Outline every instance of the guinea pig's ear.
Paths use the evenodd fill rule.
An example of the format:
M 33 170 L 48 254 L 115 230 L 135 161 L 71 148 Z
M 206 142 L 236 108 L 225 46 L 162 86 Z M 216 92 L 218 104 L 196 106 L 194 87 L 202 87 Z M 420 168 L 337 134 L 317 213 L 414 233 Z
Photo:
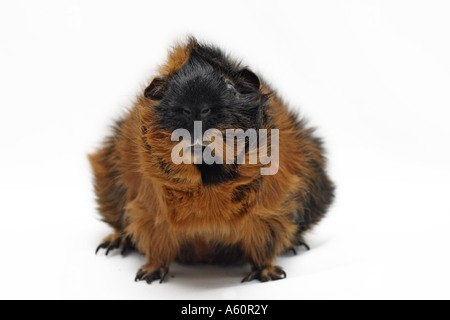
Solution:
M 257 75 L 248 69 L 246 68 L 239 72 L 239 78 L 243 89 L 244 89 L 242 93 L 250 93 L 255 91 L 259 91 L 261 83 Z
M 167 89 L 167 79 L 162 77 L 156 77 L 152 82 L 146 89 L 144 93 L 144 96 L 149 99 L 157 101 L 163 100 L 162 99 Z

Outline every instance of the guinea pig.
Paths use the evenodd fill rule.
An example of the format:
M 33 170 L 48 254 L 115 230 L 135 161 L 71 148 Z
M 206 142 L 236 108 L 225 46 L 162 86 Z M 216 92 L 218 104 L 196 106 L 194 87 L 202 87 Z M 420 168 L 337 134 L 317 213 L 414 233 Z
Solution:
M 177 45 L 170 53 L 167 61 L 137 98 L 133 106 L 122 119 L 116 122 L 112 135 L 104 141 L 101 148 L 89 157 L 93 169 L 98 208 L 103 220 L 113 228 L 114 232 L 103 240 L 97 250 L 106 249 L 106 256 L 113 250 L 121 250 L 123 255 L 129 250 L 136 250 L 146 256 L 146 264 L 137 272 L 136 281 L 164 281 L 173 261 L 189 264 L 251 264 L 251 271 L 242 281 L 259 280 L 263 282 L 285 278 L 286 272 L 274 263 L 277 256 L 298 246 L 309 248 L 304 241 L 304 234 L 323 218 L 334 198 L 334 186 L 326 173 L 326 159 L 321 141 L 299 116 L 288 108 L 277 94 L 261 78 L 248 68 L 233 60 L 217 47 L 200 43 L 190 37 L 186 43 Z

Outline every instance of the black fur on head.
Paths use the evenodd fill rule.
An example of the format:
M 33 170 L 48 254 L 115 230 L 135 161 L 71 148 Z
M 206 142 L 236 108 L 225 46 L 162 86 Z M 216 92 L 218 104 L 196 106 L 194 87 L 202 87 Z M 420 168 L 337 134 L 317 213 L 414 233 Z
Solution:
M 144 93 L 146 97 L 160 102 L 155 108 L 159 124 L 162 128 L 171 131 L 182 128 L 193 132 L 194 121 L 203 121 L 203 131 L 211 128 L 224 129 L 259 129 L 263 118 L 264 107 L 268 100 L 266 96 L 260 92 L 260 80 L 253 72 L 231 61 L 218 49 L 213 47 L 202 45 L 193 40 L 191 45 L 189 58 L 183 67 L 172 76 L 165 78 L 156 78 Z

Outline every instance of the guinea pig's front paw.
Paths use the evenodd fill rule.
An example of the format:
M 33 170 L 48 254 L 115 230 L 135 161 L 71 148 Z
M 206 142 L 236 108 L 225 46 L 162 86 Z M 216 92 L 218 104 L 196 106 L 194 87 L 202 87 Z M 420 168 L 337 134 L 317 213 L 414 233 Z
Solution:
M 102 249 L 106 249 L 106 256 L 108 256 L 110 252 L 116 249 L 121 249 L 121 253 L 123 257 L 124 256 L 128 253 L 126 252 L 134 251 L 135 249 L 134 245 L 129 237 L 124 236 L 116 233 L 117 234 L 112 234 L 104 239 L 102 243 L 98 246 L 96 250 L 96 254 Z
M 170 270 L 166 267 L 162 267 L 156 268 L 154 266 L 150 266 L 144 265 L 138 272 L 135 279 L 136 282 L 141 281 L 145 281 L 149 284 L 156 280 L 160 280 L 160 283 L 163 283 L 169 271 Z
M 286 273 L 281 267 L 277 266 L 269 266 L 267 267 L 255 267 L 253 268 L 251 273 L 242 280 L 242 282 L 246 282 L 254 280 L 260 280 L 261 282 L 265 282 L 269 281 L 278 280 L 286 278 Z

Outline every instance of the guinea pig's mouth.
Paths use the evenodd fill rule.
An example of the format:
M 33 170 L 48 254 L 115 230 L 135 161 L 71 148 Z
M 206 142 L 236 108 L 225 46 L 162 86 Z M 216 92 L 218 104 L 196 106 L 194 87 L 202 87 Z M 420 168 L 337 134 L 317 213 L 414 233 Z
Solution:
M 197 146 L 197 148 L 201 147 L 204 148 L 208 147 L 211 142 L 200 141 L 198 138 L 194 143 L 191 143 L 188 147 L 192 148 L 196 148 Z
M 198 165 L 202 164 L 203 165 L 212 164 L 205 160 L 205 157 L 208 157 L 208 153 L 209 154 L 215 153 L 215 146 L 214 142 L 196 140 L 193 144 L 192 142 L 188 147 L 191 151 L 192 163 Z
M 207 148 L 207 144 L 203 141 L 201 141 L 197 139 L 194 143 L 192 143 L 187 147 L 190 148 L 191 154 L 193 158 L 194 163 L 198 163 L 199 160 L 203 161 L 203 154 L 206 148 Z

